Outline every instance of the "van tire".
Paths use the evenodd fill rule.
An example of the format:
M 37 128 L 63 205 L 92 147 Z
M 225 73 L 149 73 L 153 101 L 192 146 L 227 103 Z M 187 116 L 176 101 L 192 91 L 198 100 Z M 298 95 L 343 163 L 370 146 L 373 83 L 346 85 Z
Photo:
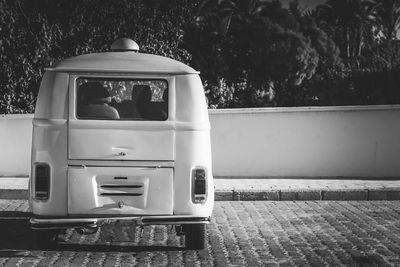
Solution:
M 206 244 L 206 225 L 204 224 L 186 224 L 188 225 L 183 225 L 183 229 L 185 233 L 185 245 L 186 249 L 195 250 L 200 250 L 205 248 Z
M 55 244 L 58 233 L 58 231 L 54 230 L 34 230 L 34 240 L 33 238 L 34 243 L 34 247 L 37 249 L 48 248 Z

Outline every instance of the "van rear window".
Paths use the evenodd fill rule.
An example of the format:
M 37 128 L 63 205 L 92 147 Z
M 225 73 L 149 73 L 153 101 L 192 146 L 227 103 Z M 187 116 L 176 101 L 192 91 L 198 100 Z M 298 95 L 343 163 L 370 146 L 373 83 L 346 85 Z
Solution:
M 168 83 L 164 80 L 145 80 L 105 78 L 78 78 L 76 81 L 76 94 L 77 98 L 76 103 L 76 113 L 78 119 L 103 120 L 144 120 L 163 121 L 168 119 Z

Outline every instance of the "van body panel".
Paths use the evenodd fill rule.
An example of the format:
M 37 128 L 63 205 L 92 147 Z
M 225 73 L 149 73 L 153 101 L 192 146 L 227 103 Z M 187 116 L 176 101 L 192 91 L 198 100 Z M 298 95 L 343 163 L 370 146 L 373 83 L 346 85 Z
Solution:
M 152 128 L 155 130 L 145 130 L 146 126 L 141 127 L 149 123 L 124 121 L 104 121 L 70 120 L 69 127 L 69 159 L 111 160 L 174 160 L 174 135 L 173 124 L 161 122 L 157 126 Z
M 210 134 L 210 126 L 206 101 L 202 84 L 199 76 L 194 74 L 176 76 L 175 84 L 176 86 L 176 101 L 175 144 L 175 176 L 174 191 L 181 194 L 174 194 L 174 214 L 180 215 L 191 214 L 198 216 L 210 216 L 212 212 L 214 200 L 214 186 L 212 172 L 211 147 Z M 206 169 L 207 185 L 207 199 L 205 203 L 197 204 L 193 203 L 193 191 L 192 170 L 198 167 Z
M 51 71 L 47 71 L 42 79 L 40 89 L 38 94 L 34 117 L 36 119 L 67 119 L 68 109 L 68 80 L 69 76 L 67 73 L 63 73 Z
M 205 130 L 203 131 L 179 131 L 176 135 L 176 149 L 175 176 L 174 191 L 180 193 L 174 195 L 174 214 L 178 214 L 182 215 L 187 214 L 194 214 L 197 216 L 210 216 L 213 208 L 214 198 L 214 186 L 212 172 L 211 154 L 210 143 L 210 138 L 209 131 Z M 207 183 L 207 201 L 203 204 L 194 204 L 192 200 L 192 179 L 187 179 L 192 176 L 192 170 L 197 167 L 203 167 L 206 169 Z
M 67 208 L 67 156 L 65 152 L 68 147 L 68 136 L 67 138 L 68 128 L 68 79 L 69 75 L 67 73 L 47 71 L 42 79 L 38 96 L 33 122 L 31 164 L 31 177 L 29 186 L 30 194 L 29 198 L 31 211 L 36 215 L 45 216 L 49 215 L 54 216 L 66 216 L 68 211 Z M 50 191 L 48 200 L 37 200 L 35 197 L 35 189 L 34 185 L 36 181 L 35 172 L 36 166 L 42 163 L 48 164 L 50 168 Z
M 198 124 L 207 123 L 209 124 L 209 120 L 206 100 L 202 83 L 199 76 L 195 74 L 188 74 L 186 75 L 182 75 L 176 76 L 175 86 L 176 88 L 176 121 L 179 122 L 190 122 L 194 124 Z
M 54 120 L 34 119 L 33 127 L 32 158 L 32 163 L 30 185 L 30 204 L 32 212 L 36 215 L 52 215 L 56 216 L 67 215 L 67 167 L 67 157 L 65 153 L 67 146 L 67 120 Z M 49 199 L 45 200 L 37 200 L 34 198 L 35 194 L 34 186 L 36 178 L 34 174 L 36 166 L 41 163 L 47 163 L 50 167 L 50 190 Z
M 107 167 L 70 167 L 68 169 L 68 215 L 152 215 L 156 214 L 163 215 L 171 215 L 173 212 L 173 168 Z

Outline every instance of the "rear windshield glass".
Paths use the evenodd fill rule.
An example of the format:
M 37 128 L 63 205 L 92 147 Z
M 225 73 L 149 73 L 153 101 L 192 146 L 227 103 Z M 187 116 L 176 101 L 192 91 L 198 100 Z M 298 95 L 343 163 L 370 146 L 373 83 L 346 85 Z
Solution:
M 78 78 L 76 82 L 77 94 L 77 108 L 76 112 L 78 119 L 119 120 L 148 120 L 163 121 L 168 118 L 168 83 L 164 80 L 145 80 L 123 79 L 110 79 Z

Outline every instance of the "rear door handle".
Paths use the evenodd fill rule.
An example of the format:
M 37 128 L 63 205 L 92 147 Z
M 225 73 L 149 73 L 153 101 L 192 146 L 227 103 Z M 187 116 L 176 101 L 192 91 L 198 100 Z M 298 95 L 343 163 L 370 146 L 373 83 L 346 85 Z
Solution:
M 122 147 L 112 147 L 112 150 L 116 152 L 116 153 L 112 155 L 116 156 L 126 156 L 129 151 L 133 150 L 133 148 L 131 147 L 124 147 L 120 146 Z

